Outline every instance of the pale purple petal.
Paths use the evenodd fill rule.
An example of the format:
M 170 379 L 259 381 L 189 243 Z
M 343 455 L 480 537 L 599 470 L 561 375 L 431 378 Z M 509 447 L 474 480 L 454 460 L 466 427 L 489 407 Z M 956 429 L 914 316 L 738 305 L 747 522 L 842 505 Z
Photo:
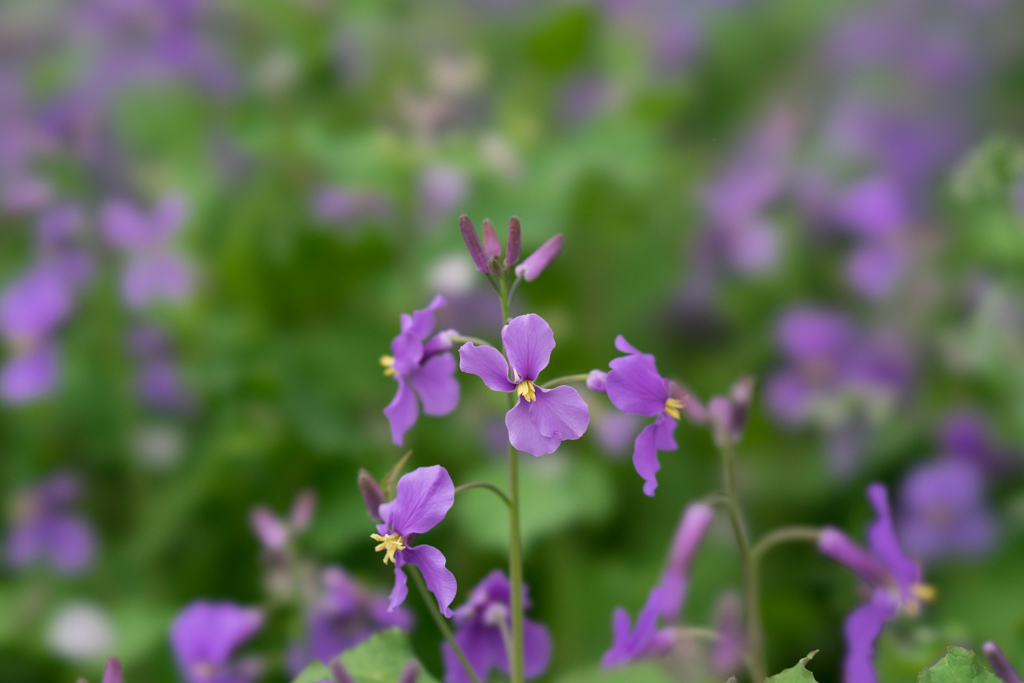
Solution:
M 4 555 L 7 563 L 14 568 L 23 568 L 31 564 L 42 554 L 45 540 L 38 532 L 36 524 L 15 525 L 9 532 L 4 545 Z
M 876 557 L 859 546 L 842 531 L 833 527 L 824 527 L 819 536 L 818 547 L 820 552 L 859 575 L 865 581 L 874 588 L 886 586 L 889 582 L 890 576 L 888 568 Z
M 492 223 L 489 219 L 484 219 L 482 228 L 484 252 L 488 259 L 500 259 L 502 252 L 501 245 Z
M 495 668 L 508 672 L 507 656 L 500 632 L 496 627 L 485 627 L 475 622 L 458 629 L 455 635 L 456 640 L 466 656 L 472 669 L 481 680 L 487 680 L 489 672 Z M 448 643 L 444 643 L 442 649 L 445 666 L 444 683 L 471 683 L 471 680 L 455 653 Z
M 909 226 L 910 214 L 899 188 L 887 178 L 875 177 L 860 182 L 849 189 L 840 203 L 838 210 L 840 220 L 851 230 L 867 236 L 878 237 Z
M 868 544 L 871 551 L 885 563 L 903 590 L 920 581 L 920 567 L 913 561 L 906 557 L 900 545 L 895 532 L 887 490 L 884 485 L 875 483 L 868 486 L 867 495 L 876 513 L 876 519 L 869 527 L 867 533 Z
M 423 533 L 430 530 L 443 519 L 454 502 L 454 485 L 448 472 L 440 465 L 421 467 L 402 476 L 398 483 L 396 497 L 387 511 L 388 515 L 385 519 L 385 526 L 404 536 Z
M 468 342 L 459 349 L 460 359 L 460 369 L 464 372 L 479 376 L 487 387 L 495 391 L 510 392 L 515 390 L 516 385 L 508 380 L 508 364 L 501 352 L 491 346 L 476 346 L 472 342 Z
M 102 683 L 124 683 L 122 668 L 121 664 L 118 658 L 112 657 L 108 659 L 104 672 Z
M 71 310 L 72 300 L 67 286 L 55 268 L 35 267 L 28 271 L 6 288 L 0 300 L 0 331 L 9 339 L 33 339 L 46 334 L 51 331 L 67 317 Z
M 195 663 L 220 664 L 227 662 L 236 648 L 252 637 L 263 625 L 263 617 L 260 611 L 228 602 L 211 602 L 199 601 L 190 604 L 176 617 L 171 627 L 171 644 L 182 671 L 189 672 Z
M 418 415 L 418 405 L 416 397 L 412 389 L 401 375 L 397 376 L 398 389 L 393 399 L 383 411 L 384 415 L 388 418 L 390 425 L 394 444 L 399 446 L 403 445 L 404 435 L 416 422 Z
M 564 242 L 564 237 L 561 233 L 551 238 L 515 268 L 516 277 L 521 277 L 528 282 L 535 280 L 555 259 L 561 252 Z
M 512 319 L 503 329 L 501 334 L 509 365 L 521 380 L 536 380 L 541 371 L 548 365 L 551 352 L 555 347 L 553 333 L 549 325 L 537 314 L 527 314 Z
M 550 664 L 552 652 L 552 642 L 549 629 L 545 625 L 530 619 L 523 619 L 524 652 L 523 673 L 528 680 L 539 676 L 545 672 Z M 507 667 L 503 667 L 502 671 L 507 671 Z
M 507 412 L 505 421 L 511 445 L 518 450 L 537 456 L 545 455 L 555 452 L 561 443 L 561 439 L 542 435 L 538 427 L 533 421 L 528 403 L 521 396 L 515 406 Z
M 693 559 L 697 549 L 713 520 L 714 514 L 713 508 L 705 503 L 692 503 L 685 510 L 674 536 L 670 552 L 667 571 L 681 575 L 685 577 L 689 575 Z
M 137 249 L 148 245 L 151 241 L 151 237 L 147 223 L 147 219 L 137 207 L 124 200 L 116 199 L 107 202 L 100 211 L 100 221 L 103 235 L 111 245 L 123 249 Z
M 94 557 L 95 543 L 92 529 L 84 520 L 71 516 L 52 517 L 41 522 L 40 532 L 45 540 L 47 553 L 51 562 L 60 571 L 71 574 L 81 572 L 91 565 Z
M 459 385 L 454 375 L 456 369 L 454 358 L 449 352 L 430 357 L 417 371 L 410 374 L 408 378 L 420 399 L 425 415 L 438 416 L 446 415 L 454 410 L 459 400 Z
M 791 425 L 799 424 L 808 418 L 812 401 L 812 391 L 805 380 L 798 373 L 790 371 L 782 371 L 773 375 L 768 381 L 765 391 L 765 398 L 767 406 L 774 416 L 784 423 Z
M 536 400 L 529 405 L 530 416 L 539 431 L 543 436 L 556 438 L 562 441 L 579 439 L 586 430 L 590 419 L 588 407 L 575 388 L 563 385 L 550 389 L 536 388 Z
M 850 256 L 846 266 L 846 275 L 851 286 L 864 296 L 872 298 L 881 298 L 892 292 L 901 279 L 909 264 L 909 255 L 905 249 L 896 245 L 868 242 L 855 250 Z
M 435 319 L 434 312 L 438 309 L 446 305 L 447 302 L 441 294 L 435 296 L 425 309 L 414 311 L 411 316 L 403 314 L 401 321 L 401 332 L 409 334 L 421 341 L 425 340 L 433 330 L 435 325 Z
M 609 399 L 615 407 L 627 413 L 648 416 L 655 416 L 664 412 L 666 402 L 669 397 L 668 383 L 660 375 L 657 370 L 654 357 L 649 354 L 635 354 L 614 359 L 610 363 L 611 370 L 606 381 L 606 388 Z
M 616 349 L 623 353 L 630 354 L 641 354 L 643 353 L 633 346 L 621 335 L 617 335 L 614 344 Z
M 51 392 L 57 383 L 59 361 L 56 348 L 50 342 L 38 345 L 27 353 L 10 359 L 0 372 L 0 392 L 6 402 L 17 404 L 34 400 Z
M 263 546 L 272 550 L 279 550 L 284 548 L 288 541 L 290 536 L 288 527 L 266 506 L 259 505 L 250 510 L 250 525 Z
M 389 604 L 388 611 L 392 612 L 400 606 L 405 600 L 408 594 L 407 581 L 407 577 L 403 569 L 397 563 L 394 569 L 395 581 L 393 588 L 389 596 Z M 401 553 L 406 551 L 398 551 Z
M 413 564 L 420 569 L 428 589 L 435 595 L 440 612 L 446 617 L 450 617 L 454 614 L 449 606 L 456 596 L 457 584 L 454 575 L 446 568 L 444 555 L 437 549 L 428 545 L 420 545 L 413 547 L 408 547 L 398 553 L 403 563 Z
M 847 618 L 844 627 L 847 649 L 843 663 L 844 680 L 850 683 L 877 683 L 878 679 L 873 662 L 876 641 L 884 624 L 895 616 L 897 609 L 894 604 L 882 601 L 873 601 L 855 609 Z
M 399 374 L 407 375 L 418 369 L 424 354 L 424 347 L 422 341 L 413 334 L 407 333 L 401 333 L 392 340 L 390 347 L 394 360 L 394 368 Z
M 648 496 L 653 496 L 658 485 L 656 476 L 661 467 L 657 455 L 658 450 L 668 451 L 677 449 L 677 445 L 674 438 L 674 432 L 677 422 L 671 417 L 663 413 L 654 422 L 643 429 L 637 437 L 634 446 L 633 463 L 637 472 L 644 480 L 643 492 Z
M 809 308 L 799 308 L 789 312 L 782 317 L 776 328 L 776 334 L 780 347 L 791 357 L 798 360 L 808 360 L 831 359 L 843 353 L 852 340 L 853 330 L 851 323 L 844 315 L 829 310 Z

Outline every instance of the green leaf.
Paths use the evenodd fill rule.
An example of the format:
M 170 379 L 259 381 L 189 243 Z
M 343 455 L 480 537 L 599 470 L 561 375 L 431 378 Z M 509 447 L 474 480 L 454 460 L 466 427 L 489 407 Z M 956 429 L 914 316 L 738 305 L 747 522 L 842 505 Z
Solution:
M 399 680 L 401 674 L 406 665 L 415 658 L 408 640 L 407 634 L 398 629 L 390 629 L 376 634 L 356 647 L 341 654 L 341 661 L 350 676 L 358 683 L 394 683 Z M 418 683 L 437 683 L 436 679 L 429 675 L 421 665 L 419 675 L 417 679 Z
M 314 660 L 295 678 L 293 679 L 292 683 L 319 683 L 322 681 L 334 681 L 326 665 L 318 660 Z
M 994 675 L 981 665 L 975 653 L 959 647 L 948 647 L 946 656 L 930 667 L 922 671 L 917 678 L 918 683 L 999 683 L 999 678 Z
M 818 651 L 816 650 L 811 652 L 805 657 L 800 660 L 797 665 L 768 678 L 766 683 L 816 683 L 814 676 L 805 666 L 813 657 Z

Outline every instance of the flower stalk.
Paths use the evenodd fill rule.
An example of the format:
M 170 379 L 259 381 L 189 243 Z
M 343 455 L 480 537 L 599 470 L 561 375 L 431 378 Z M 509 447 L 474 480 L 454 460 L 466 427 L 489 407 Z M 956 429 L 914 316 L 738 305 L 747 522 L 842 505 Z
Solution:
M 462 649 L 455 638 L 451 629 L 446 621 L 435 606 L 435 602 L 428 589 L 422 576 L 418 570 L 409 572 L 431 615 L 446 641 L 449 643 L 467 674 L 473 683 L 482 683 L 474 671 Z

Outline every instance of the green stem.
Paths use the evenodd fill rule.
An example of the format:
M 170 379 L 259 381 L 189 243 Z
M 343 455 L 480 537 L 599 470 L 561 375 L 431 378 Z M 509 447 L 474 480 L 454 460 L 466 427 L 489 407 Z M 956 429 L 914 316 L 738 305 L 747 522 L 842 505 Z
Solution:
M 790 542 L 804 542 L 817 543 L 821 533 L 821 528 L 806 526 L 788 526 L 775 529 L 763 536 L 753 547 L 751 552 L 754 562 L 758 563 L 763 556 L 769 550 L 782 544 Z
M 454 335 L 451 335 L 450 338 L 453 343 L 462 343 L 471 342 L 478 346 L 492 346 L 488 341 L 476 337 L 458 334 Z
M 435 599 L 429 591 L 418 568 L 414 570 L 406 569 L 407 573 L 411 574 L 416 585 L 431 615 L 442 634 L 453 650 L 467 674 L 473 683 L 481 683 L 469 662 L 464 652 L 456 640 L 448 624 L 440 613 Z
M 755 683 L 765 680 L 766 674 L 760 607 L 759 585 L 757 567 L 752 555 L 749 538 L 739 505 L 735 477 L 735 455 L 730 445 L 721 448 L 723 467 L 723 477 L 727 500 L 727 508 L 738 546 L 742 566 L 745 601 L 745 614 L 748 657 L 748 666 L 752 679 Z
M 494 485 L 486 482 L 469 482 L 456 487 L 454 490 L 456 494 L 462 491 L 474 488 L 484 488 L 492 491 L 500 497 L 507 506 L 511 506 L 511 502 L 509 498 L 501 489 Z
M 548 381 L 542 384 L 541 387 L 546 388 L 551 388 L 555 386 L 572 382 L 586 381 L 590 373 L 585 374 L 578 374 L 559 377 Z

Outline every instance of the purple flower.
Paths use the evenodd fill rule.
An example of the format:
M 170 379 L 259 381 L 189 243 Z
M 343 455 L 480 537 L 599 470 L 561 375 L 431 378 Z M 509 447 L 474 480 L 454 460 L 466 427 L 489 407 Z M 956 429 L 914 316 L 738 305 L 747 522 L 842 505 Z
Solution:
M 390 424 L 394 444 L 402 446 L 405 432 L 416 423 L 421 402 L 426 415 L 442 416 L 454 411 L 459 399 L 459 386 L 454 377 L 455 371 L 454 357 L 448 352 L 452 346 L 451 336 L 455 331 L 447 330 L 430 337 L 435 325 L 434 311 L 446 304 L 445 298 L 438 294 L 425 309 L 401 315 L 400 332 L 391 343 L 392 355 L 383 355 L 380 360 L 386 376 L 394 376 L 398 384 L 398 390 L 394 398 L 383 411 Z
M 377 533 L 370 536 L 379 543 L 375 549 L 385 551 L 384 563 L 393 562 L 395 566 L 395 585 L 389 597 L 388 611 L 394 611 L 407 597 L 407 578 L 402 566 L 412 564 L 419 568 L 429 590 L 435 594 L 440 612 L 450 618 L 453 613 L 449 607 L 456 594 L 457 587 L 455 577 L 445 566 L 445 556 L 437 549 L 428 545 L 409 545 L 418 535 L 431 529 L 444 518 L 454 502 L 454 486 L 448 472 L 440 465 L 417 469 L 402 476 L 398 483 L 395 499 L 380 506 L 379 515 L 383 522 L 377 525 Z
M 997 539 L 997 522 L 987 504 L 986 485 L 982 471 L 976 465 L 961 459 L 943 459 L 918 466 L 907 475 L 900 489 L 900 502 L 899 531 L 906 547 L 914 556 L 929 560 L 952 556 L 977 556 L 990 550 Z
M 510 613 L 511 585 L 505 573 L 494 569 L 475 587 L 468 601 L 455 611 L 456 641 L 465 653 L 470 665 L 480 680 L 487 680 L 493 668 L 509 675 L 509 666 L 503 633 L 511 633 L 511 617 Z M 523 618 L 524 651 L 523 673 L 528 680 L 542 675 L 550 664 L 552 645 L 550 634 L 546 626 L 531 619 Z M 470 679 L 450 646 L 445 642 L 442 646 L 446 683 L 469 683 Z M 524 609 L 531 607 L 525 584 L 522 588 Z
M 728 397 L 715 396 L 710 399 L 706 411 L 706 416 L 711 425 L 715 442 L 720 448 L 737 444 L 742 437 L 747 421 L 754 390 L 755 381 L 753 377 L 745 377 L 738 381 L 732 386 Z
M 514 269 L 515 275 L 522 278 L 528 282 L 534 281 L 558 256 L 562 250 L 565 237 L 561 234 L 557 234 L 548 240 Z
M 192 603 L 179 613 L 171 626 L 170 641 L 180 670 L 187 683 L 251 683 L 252 679 L 232 657 L 235 650 L 254 635 L 263 625 L 263 616 L 259 610 L 245 607 L 229 602 L 214 602 L 198 601 Z
M 867 495 L 876 513 L 876 519 L 867 532 L 868 550 L 857 545 L 841 530 L 831 527 L 823 528 L 817 545 L 822 553 L 858 574 L 873 589 L 870 600 L 850 613 L 845 623 L 844 630 L 847 648 L 843 666 L 845 681 L 861 683 L 876 683 L 878 679 L 873 666 L 874 644 L 885 623 L 894 618 L 902 610 L 914 617 L 920 611 L 920 603 L 934 598 L 934 588 L 921 582 L 921 567 L 905 555 L 898 542 L 894 527 L 886 487 L 878 483 L 868 486 Z
M 5 541 L 4 553 L 11 567 L 22 568 L 41 560 L 47 562 L 61 572 L 69 574 L 79 573 L 91 565 L 94 557 L 95 545 L 93 530 L 83 518 L 71 513 L 70 508 L 80 494 L 80 481 L 74 474 L 63 472 L 48 477 L 31 488 L 21 492 L 14 498 L 14 522 Z
M 137 327 L 130 331 L 129 345 L 139 364 L 135 381 L 136 391 L 142 401 L 146 405 L 159 410 L 186 413 L 195 406 L 196 398 L 184 385 L 171 342 L 165 333 L 157 327 L 147 325 Z
M 122 295 L 130 306 L 138 308 L 159 299 L 180 300 L 188 294 L 192 285 L 192 275 L 189 266 L 170 250 L 170 242 L 184 222 L 186 210 L 184 202 L 179 197 L 167 196 L 160 201 L 149 215 L 128 201 L 117 199 L 108 201 L 101 213 L 101 222 L 105 238 L 111 245 L 127 252 L 129 260 L 122 274 Z
M 652 497 L 658 485 L 656 475 L 660 468 L 657 452 L 677 450 L 674 432 L 684 405 L 676 386 L 658 373 L 653 355 L 640 352 L 628 343 L 620 334 L 615 341 L 616 349 L 629 355 L 611 360 L 610 365 L 611 369 L 605 382 L 609 399 L 614 406 L 625 413 L 657 418 L 643 429 L 636 438 L 634 445 L 633 462 L 636 471 L 644 480 L 643 492 Z
M 940 440 L 942 452 L 946 455 L 969 462 L 987 474 L 994 475 L 1004 474 L 1018 467 L 1019 456 L 1014 452 L 996 443 L 983 416 L 974 412 L 960 411 L 951 415 L 945 420 L 941 429 Z
M 478 375 L 491 390 L 509 393 L 515 392 L 518 397 L 515 405 L 506 415 L 505 422 L 512 447 L 536 456 L 554 453 L 562 441 L 578 439 L 586 430 L 589 423 L 589 409 L 575 389 L 565 385 L 548 389 L 536 385 L 538 375 L 547 366 L 555 343 L 550 326 L 537 314 L 527 314 L 513 319 L 503 328 L 501 335 L 507 357 L 507 361 L 497 349 L 487 346 L 476 347 L 471 341 L 460 348 L 460 368 L 463 372 Z
M 316 502 L 316 496 L 312 490 L 306 489 L 297 496 L 287 519 L 280 518 L 264 505 L 257 505 L 250 512 L 250 522 L 253 529 L 264 548 L 273 552 L 279 552 L 285 549 L 294 535 L 307 529 L 311 521 Z
M 677 619 L 681 611 L 687 590 L 693 558 L 713 518 L 713 510 L 708 504 L 694 503 L 687 507 L 677 529 L 670 552 L 668 564 L 659 582 L 651 592 L 638 617 L 635 625 L 631 628 L 629 614 L 622 608 L 616 608 L 612 618 L 613 643 L 602 659 L 602 667 L 607 668 L 627 664 L 641 659 L 661 656 L 671 650 L 675 639 L 671 628 L 658 629 L 659 618 L 671 623 Z
M 307 638 L 289 651 L 289 665 L 292 672 L 296 675 L 313 660 L 328 661 L 345 651 L 357 645 L 374 633 L 386 628 L 395 627 L 406 630 L 412 627 L 412 617 L 405 609 L 389 611 L 387 597 L 368 591 L 339 567 L 327 567 L 322 573 L 322 591 L 306 614 Z

